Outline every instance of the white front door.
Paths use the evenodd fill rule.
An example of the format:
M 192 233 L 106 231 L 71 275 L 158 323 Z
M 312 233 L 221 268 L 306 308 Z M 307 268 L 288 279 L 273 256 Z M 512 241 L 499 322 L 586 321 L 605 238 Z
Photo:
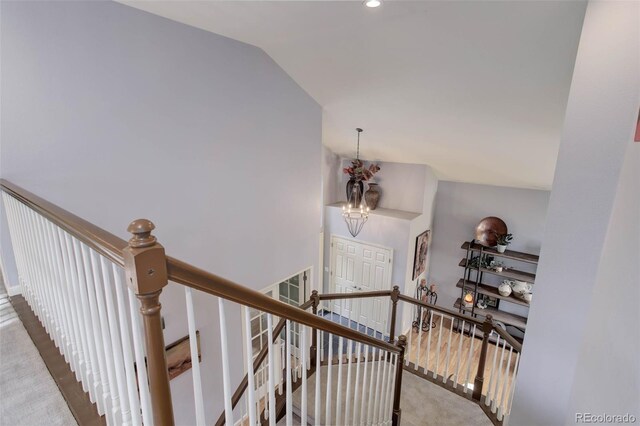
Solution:
M 392 249 L 376 246 L 339 237 L 331 236 L 331 266 L 330 293 L 346 293 L 385 290 L 391 290 Z M 389 297 L 384 297 L 368 299 L 350 299 L 334 301 L 332 308 L 333 312 L 350 319 L 384 334 L 388 334 Z

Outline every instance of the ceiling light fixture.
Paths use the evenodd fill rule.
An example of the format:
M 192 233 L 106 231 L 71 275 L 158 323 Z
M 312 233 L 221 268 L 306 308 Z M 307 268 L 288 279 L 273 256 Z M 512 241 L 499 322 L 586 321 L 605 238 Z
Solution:
M 356 237 L 362 229 L 368 219 L 370 210 L 369 207 L 365 207 L 363 203 L 363 196 L 360 181 L 355 181 L 352 187 L 347 204 L 342 206 L 342 215 L 347 225 L 349 231 L 352 236 Z M 357 146 L 356 161 L 359 160 L 359 149 L 360 133 L 364 131 L 360 128 L 357 128 Z M 355 205 L 359 203 L 359 206 Z
M 369 7 L 370 8 L 374 8 L 379 7 L 382 3 L 382 1 L 380 0 L 365 0 L 364 2 L 365 6 Z

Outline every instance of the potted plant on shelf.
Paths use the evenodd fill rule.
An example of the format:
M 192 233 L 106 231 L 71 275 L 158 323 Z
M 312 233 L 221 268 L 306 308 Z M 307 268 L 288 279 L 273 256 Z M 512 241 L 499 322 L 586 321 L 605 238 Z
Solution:
M 359 206 L 363 197 L 364 191 L 364 187 L 363 182 L 372 178 L 381 168 L 376 164 L 370 164 L 367 168 L 363 161 L 358 159 L 353 159 L 350 167 L 343 168 L 343 173 L 348 174 L 350 178 L 347 183 L 346 192 L 348 201 L 355 206 Z M 356 190 L 354 192 L 354 186 L 357 186 Z
M 512 234 L 508 233 L 509 234 L 503 234 L 497 235 L 497 251 L 500 253 L 504 253 L 507 247 L 507 246 L 511 244 L 513 238 Z

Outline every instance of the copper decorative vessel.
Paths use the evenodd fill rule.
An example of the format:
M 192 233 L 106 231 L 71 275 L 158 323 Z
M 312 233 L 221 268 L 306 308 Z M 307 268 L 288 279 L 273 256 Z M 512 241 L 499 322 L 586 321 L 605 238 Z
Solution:
M 476 233 L 475 238 L 476 242 L 488 247 L 494 247 L 497 243 L 497 237 L 508 233 L 508 229 L 506 223 L 500 218 L 491 216 L 482 219 L 476 228 Z

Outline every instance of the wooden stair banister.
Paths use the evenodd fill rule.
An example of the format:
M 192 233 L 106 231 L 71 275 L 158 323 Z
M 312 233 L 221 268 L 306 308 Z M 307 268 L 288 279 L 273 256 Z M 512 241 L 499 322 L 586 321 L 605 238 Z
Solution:
M 484 321 L 477 318 L 467 316 L 459 312 L 434 305 L 401 294 L 398 286 L 394 286 L 392 290 L 386 290 L 355 293 L 320 294 L 316 291 L 312 292 L 310 299 L 299 307 L 293 306 L 276 300 L 264 294 L 213 274 L 166 255 L 163 247 L 156 240 L 152 233 L 154 226 L 150 221 L 142 219 L 132 222 L 127 230 L 133 235 L 128 242 L 17 186 L 0 178 L 0 189 L 8 195 L 5 199 L 9 205 L 13 206 L 13 215 L 27 207 L 24 220 L 19 216 L 14 222 L 22 239 L 33 238 L 28 248 L 34 251 L 28 255 L 40 256 L 42 266 L 52 262 L 47 251 L 55 248 L 57 234 L 46 234 L 46 223 L 51 223 L 60 229 L 55 232 L 65 235 L 66 243 L 64 250 L 60 249 L 60 256 L 75 256 L 70 263 L 65 260 L 65 275 L 54 271 L 58 276 L 50 279 L 62 281 L 69 273 L 86 274 L 81 268 L 100 268 L 100 265 L 93 267 L 93 258 L 84 258 L 85 252 L 79 253 L 80 249 L 84 250 L 88 247 L 96 257 L 102 256 L 101 262 L 111 262 L 102 266 L 104 278 L 102 284 L 110 292 L 110 285 L 116 285 L 117 292 L 123 285 L 121 277 L 123 267 L 127 285 L 134 293 L 128 300 L 135 300 L 134 294 L 141 304 L 130 305 L 132 314 L 139 305 L 140 316 L 133 315 L 131 321 L 141 318 L 144 326 L 144 337 L 140 332 L 136 350 L 142 348 L 142 337 L 146 348 L 147 368 L 141 371 L 148 371 L 149 390 L 147 400 L 151 398 L 151 406 L 147 405 L 148 418 L 153 417 L 153 422 L 158 425 L 172 425 L 174 421 L 163 334 L 161 322 L 161 306 L 158 300 L 163 289 L 170 280 L 184 287 L 189 293 L 193 289 L 218 297 L 220 304 L 223 299 L 281 318 L 271 331 L 273 343 L 278 338 L 287 321 L 310 328 L 312 332 L 311 344 L 306 343 L 305 347 L 310 349 L 310 368 L 303 369 L 305 375 L 314 374 L 316 366 L 320 366 L 317 331 L 322 332 L 386 352 L 387 356 L 382 353 L 378 360 L 388 360 L 397 356 L 397 368 L 390 384 L 393 388 L 393 395 L 391 419 L 393 425 L 399 424 L 401 416 L 400 405 L 403 366 L 409 353 L 406 336 L 400 336 L 394 340 L 398 302 L 406 302 L 421 309 L 425 308 L 437 313 L 441 318 L 445 316 L 454 321 L 463 321 L 462 334 L 466 333 L 465 324 L 469 326 L 468 331 L 470 339 L 474 340 L 476 328 L 482 332 L 482 344 L 474 382 L 472 398 L 477 401 L 482 401 L 483 397 L 482 391 L 490 336 L 498 342 L 493 353 L 494 365 L 498 346 L 501 341 L 503 354 L 507 343 L 509 355 L 512 351 L 519 355 L 523 346 L 508 333 L 496 325 L 489 314 Z M 376 325 L 357 323 L 356 330 L 352 328 L 351 314 L 344 316 L 342 301 L 336 303 L 340 310 L 340 322 L 335 322 L 317 315 L 321 301 L 335 301 L 388 297 L 391 306 L 388 342 L 376 337 L 384 333 L 376 329 L 388 327 L 386 321 Z M 81 284 L 85 285 L 89 282 L 73 276 L 73 287 L 63 289 L 68 293 L 51 295 L 52 290 L 42 288 L 43 283 L 37 282 L 34 297 L 47 297 L 52 300 L 73 292 Z M 106 324 L 101 313 L 99 318 L 89 316 L 85 305 L 81 304 L 83 312 L 73 312 L 73 318 L 64 312 L 60 315 L 67 322 L 79 323 L 82 318 L 94 324 Z M 231 397 L 232 408 L 236 407 L 248 388 L 249 381 L 246 373 L 233 394 L 229 393 L 228 380 L 225 386 L 225 394 Z M 144 365 L 144 357 L 132 360 L 131 348 L 127 348 L 128 355 L 125 354 L 125 365 L 129 370 L 126 377 L 130 384 L 135 382 L 130 373 L 135 360 L 138 366 Z M 264 362 L 268 355 L 268 346 L 264 345 L 253 362 L 248 364 L 247 369 L 253 366 L 255 372 Z M 51 316 L 59 315 L 49 307 L 49 315 L 41 319 L 55 335 L 58 323 L 52 322 Z M 82 344 L 86 346 L 91 334 L 80 326 Z M 116 300 L 118 312 L 123 312 L 122 294 L 115 294 Z M 137 398 L 134 384 L 127 391 L 129 398 Z M 84 361 L 74 361 L 76 368 L 86 363 L 90 356 L 86 352 Z M 224 412 L 217 421 L 215 426 L 220 426 L 226 422 Z M 491 409 L 495 409 L 496 397 L 495 392 L 491 399 L 487 394 L 487 400 L 493 404 Z M 448 373 L 438 377 L 446 384 L 449 378 Z M 289 388 L 289 393 L 301 384 L 299 380 Z M 32 246 L 43 241 L 50 245 L 45 247 Z M 127 398 L 119 384 L 120 398 Z M 193 324 L 194 320 L 190 317 L 190 334 L 194 329 Z M 76 299 L 69 302 L 77 304 L 80 299 L 76 295 Z M 281 395 L 277 407 L 283 407 Z M 450 336 L 447 350 L 452 349 Z M 340 324 L 347 317 L 347 326 Z M 137 383 L 146 383 L 148 379 L 144 378 Z M 499 404 L 503 404 L 505 398 L 504 393 Z M 24 232 L 25 226 L 30 224 L 31 228 L 27 227 L 28 232 Z M 487 376 L 494 373 L 492 366 Z M 110 311 L 109 319 L 115 318 Z M 366 332 L 360 331 L 363 324 Z M 115 313 L 114 306 L 108 307 Z M 51 235 L 52 241 L 45 241 Z M 221 316 L 221 330 L 224 323 Z M 46 221 L 36 217 L 41 215 Z M 76 238 L 75 243 L 68 238 Z M 89 372 L 83 377 L 91 377 Z M 373 336 L 369 335 L 373 327 Z M 39 237 L 37 232 L 44 232 Z M 437 377 L 434 370 L 433 378 Z M 313 312 L 307 312 L 310 307 Z M 458 386 L 454 380 L 453 386 Z M 41 276 L 44 272 L 38 271 Z M 120 359 L 120 368 L 123 363 Z M 515 364 L 519 361 L 516 357 Z M 86 247 L 80 247 L 83 243 Z
M 173 410 L 166 357 L 161 315 L 161 306 L 159 299 L 162 290 L 168 283 L 164 248 L 159 244 L 151 233 L 155 226 L 152 222 L 144 219 L 139 219 L 132 222 L 127 229 L 133 235 L 124 251 L 124 260 L 127 283 L 134 292 L 141 303 L 140 311 L 143 317 L 147 352 L 147 366 L 152 403 L 154 424 L 165 426 L 174 424 Z

